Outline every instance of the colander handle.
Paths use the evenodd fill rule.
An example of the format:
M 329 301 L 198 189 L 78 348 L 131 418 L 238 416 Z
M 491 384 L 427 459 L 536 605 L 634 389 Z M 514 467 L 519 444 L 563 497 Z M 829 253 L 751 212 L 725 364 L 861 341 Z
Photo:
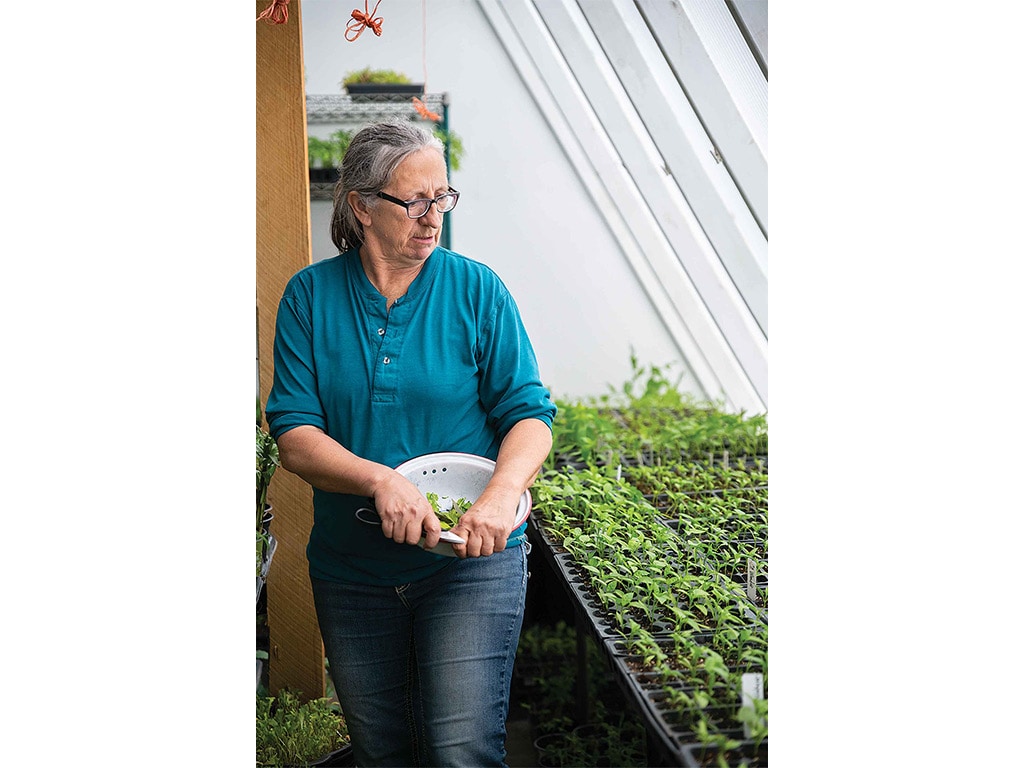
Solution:
M 359 520 L 364 523 L 380 526 L 382 524 L 378 514 L 374 508 L 370 507 L 360 507 L 355 512 L 355 517 Z M 465 544 L 466 540 L 448 531 L 441 531 L 440 540 L 452 544 Z
M 355 517 L 363 523 L 378 525 L 378 526 L 382 524 L 378 514 L 374 508 L 370 507 L 360 507 L 355 512 Z

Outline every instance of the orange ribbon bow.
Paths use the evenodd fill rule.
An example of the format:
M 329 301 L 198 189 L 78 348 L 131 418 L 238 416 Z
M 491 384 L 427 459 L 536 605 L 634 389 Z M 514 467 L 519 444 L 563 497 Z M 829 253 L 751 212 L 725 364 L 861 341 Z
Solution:
M 345 39 L 353 43 L 362 33 L 368 25 L 378 37 L 382 34 L 381 26 L 384 18 L 374 18 L 378 6 L 381 0 L 378 0 L 372 12 L 369 11 L 368 4 L 368 0 L 365 0 L 364 6 L 365 12 L 360 11 L 356 9 L 351 12 L 351 19 L 346 26 Z
M 257 17 L 257 21 L 264 20 L 272 24 L 282 24 L 286 23 L 288 19 L 287 0 L 272 0 L 269 6 Z
M 433 121 L 439 121 L 442 119 L 440 115 L 429 110 L 424 102 L 416 97 L 412 97 L 412 100 L 414 107 L 419 114 L 426 119 Z

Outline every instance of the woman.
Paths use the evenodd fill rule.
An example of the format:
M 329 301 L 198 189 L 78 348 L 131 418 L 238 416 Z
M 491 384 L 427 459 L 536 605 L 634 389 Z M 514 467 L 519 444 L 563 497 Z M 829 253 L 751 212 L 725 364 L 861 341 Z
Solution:
M 278 442 L 282 465 L 314 486 L 314 523 L 307 549 L 315 605 L 332 677 L 351 733 L 355 760 L 361 766 L 503 766 L 510 679 L 523 614 L 527 574 L 525 523 L 512 531 L 520 496 L 536 477 L 551 447 L 551 426 L 556 409 L 540 379 L 535 355 L 512 296 L 490 268 L 438 246 L 444 213 L 454 208 L 460 194 L 449 186 L 441 142 L 411 122 L 374 124 L 355 134 L 346 153 L 334 197 L 332 237 L 341 254 L 301 270 L 288 282 L 277 313 L 274 384 L 266 408 L 270 431 Z M 496 461 L 493 478 L 452 531 L 466 542 L 454 545 L 456 559 L 429 552 L 438 543 L 441 526 L 424 494 L 392 468 L 411 458 L 445 450 L 480 455 Z M 359 522 L 353 514 L 371 498 L 383 524 L 379 528 Z

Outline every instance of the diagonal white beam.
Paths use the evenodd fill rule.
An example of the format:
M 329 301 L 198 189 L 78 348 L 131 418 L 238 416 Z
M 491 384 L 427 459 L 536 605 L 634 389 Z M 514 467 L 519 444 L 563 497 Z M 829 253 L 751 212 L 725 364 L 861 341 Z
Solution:
M 767 340 L 742 294 L 709 241 L 707 233 L 684 198 L 676 176 L 668 172 L 664 157 L 634 106 L 588 23 L 574 0 L 546 0 L 535 5 L 591 109 L 614 145 L 614 149 L 660 229 L 754 386 L 762 392 L 767 389 Z M 766 302 L 767 290 L 766 277 L 755 271 L 761 277 L 747 288 Z M 568 119 L 575 126 L 585 107 Z M 561 86 L 552 79 L 547 84 L 556 90 Z M 558 102 L 571 103 L 567 93 Z M 720 206 L 716 210 L 718 216 L 726 215 Z
M 767 289 L 767 241 L 714 145 L 634 4 L 623 2 L 581 2 L 579 6 L 601 44 L 608 59 L 664 158 L 671 173 L 765 336 L 768 324 Z M 726 331 L 730 341 L 740 345 L 740 338 Z M 745 364 L 750 365 L 752 361 L 744 357 Z
M 720 0 L 635 0 L 663 54 L 763 230 L 768 230 L 768 116 L 767 81 L 728 7 Z
M 614 145 L 584 95 L 533 5 L 525 0 L 477 0 L 553 132 L 608 225 L 680 351 L 709 397 L 723 399 L 728 407 L 749 412 L 764 412 L 766 399 L 751 382 L 682 266 L 644 199 L 624 167 Z M 705 242 L 709 258 L 714 253 Z

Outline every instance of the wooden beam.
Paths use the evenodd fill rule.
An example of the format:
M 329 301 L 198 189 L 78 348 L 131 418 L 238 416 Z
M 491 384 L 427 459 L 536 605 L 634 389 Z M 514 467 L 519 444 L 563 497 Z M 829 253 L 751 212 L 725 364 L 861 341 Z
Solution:
M 264 405 L 273 381 L 273 343 L 277 306 L 286 283 L 295 272 L 312 262 L 300 0 L 288 3 L 289 19 L 284 25 L 256 21 L 256 221 L 257 294 L 256 299 L 260 397 Z M 323 647 L 315 616 L 305 551 L 312 523 L 312 491 L 305 481 L 281 468 L 275 474 L 268 493 L 275 514 L 272 532 L 279 543 L 268 573 L 267 588 L 270 643 L 269 688 L 273 693 L 286 686 L 306 699 L 320 697 L 325 693 Z M 270 0 L 257 0 L 255 7 L 257 17 L 268 5 Z

